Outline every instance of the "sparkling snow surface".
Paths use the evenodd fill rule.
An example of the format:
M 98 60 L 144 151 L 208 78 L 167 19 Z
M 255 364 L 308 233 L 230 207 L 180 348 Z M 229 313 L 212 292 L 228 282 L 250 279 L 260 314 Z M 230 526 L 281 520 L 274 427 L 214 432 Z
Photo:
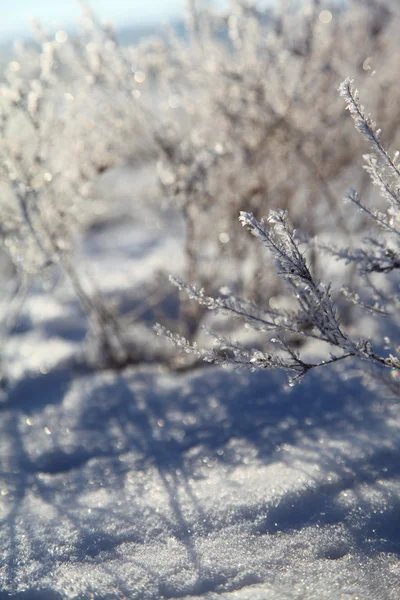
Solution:
M 279 374 L 241 374 L 208 366 L 174 375 L 154 364 L 120 371 L 91 372 L 75 366 L 84 333 L 84 317 L 78 318 L 72 295 L 61 293 L 37 291 L 29 297 L 7 351 L 10 380 L 0 406 L 0 600 L 128 599 L 197 598 L 240 600 L 328 599 L 333 600 L 399 600 L 400 589 L 400 405 L 362 390 L 357 380 L 329 368 L 308 376 L 301 385 L 284 392 L 285 378 Z M 145 279 L 169 262 L 178 273 L 181 263 L 177 239 L 152 230 L 136 232 L 125 225 L 119 229 L 118 243 L 107 243 L 107 233 L 97 233 L 92 242 L 93 255 L 105 292 L 115 289 L 126 298 L 139 296 Z

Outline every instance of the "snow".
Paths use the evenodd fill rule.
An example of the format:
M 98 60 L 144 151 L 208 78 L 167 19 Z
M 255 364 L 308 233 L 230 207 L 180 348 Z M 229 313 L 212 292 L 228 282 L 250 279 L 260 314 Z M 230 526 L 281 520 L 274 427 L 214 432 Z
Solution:
M 171 372 L 157 364 L 139 365 L 118 372 L 85 368 L 80 360 L 86 325 L 72 294 L 65 284 L 53 289 L 32 289 L 12 337 L 5 346 L 8 380 L 0 405 L 0 556 L 0 600 L 98 600 L 174 598 L 240 600 L 328 599 L 333 600 L 398 600 L 400 585 L 400 405 L 382 395 L 362 388 L 352 369 L 327 368 L 307 376 L 302 384 L 287 390 L 284 376 L 278 373 L 241 374 L 207 365 L 184 372 Z M 121 296 L 127 310 L 140 304 L 146 283 L 162 269 L 179 274 L 183 264 L 178 226 L 166 227 L 115 220 L 109 228 L 93 230 L 85 246 L 86 258 L 106 294 Z

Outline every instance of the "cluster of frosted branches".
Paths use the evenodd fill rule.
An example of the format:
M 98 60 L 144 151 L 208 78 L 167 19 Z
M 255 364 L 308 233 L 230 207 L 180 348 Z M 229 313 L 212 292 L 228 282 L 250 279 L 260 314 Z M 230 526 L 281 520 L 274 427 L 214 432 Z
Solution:
M 135 48 L 123 47 L 112 30 L 85 8 L 81 35 L 73 36 L 62 30 L 50 36 L 37 26 L 35 43 L 19 45 L 0 85 L 1 239 L 16 275 L 14 306 L 19 307 L 30 280 L 61 269 L 74 287 L 105 362 L 124 365 L 132 356 L 122 320 L 77 258 L 87 228 L 110 215 L 104 201 L 96 196 L 104 173 L 143 162 L 159 175 L 158 205 L 172 204 L 180 213 L 184 228 L 185 280 L 190 277 L 206 290 L 202 296 L 191 288 L 199 304 L 180 299 L 179 332 L 194 342 L 208 308 L 243 317 L 260 331 L 273 332 L 283 355 L 290 355 L 291 368 L 299 375 L 309 367 L 290 351 L 285 334 L 315 338 L 347 353 L 364 354 L 365 342 L 350 341 L 337 319 L 329 288 L 310 277 L 318 268 L 317 252 L 311 253 L 310 267 L 306 265 L 283 212 L 273 211 L 269 229 L 261 217 L 278 206 L 288 211 L 294 223 L 311 235 L 329 230 L 334 224 L 345 233 L 346 221 L 336 202 L 335 185 L 353 166 L 358 147 L 345 123 L 340 99 L 331 99 L 330 89 L 346 73 L 356 73 L 368 90 L 373 105 L 382 85 L 388 95 L 396 96 L 398 83 L 393 34 L 398 28 L 397 10 L 389 0 L 350 1 L 323 9 L 319 0 L 294 3 L 291 10 L 247 0 L 230 0 L 223 10 L 214 10 L 201 0 L 188 0 L 187 33 L 182 37 L 173 30 L 141 41 Z M 391 160 L 380 145 L 379 133 L 366 114 L 350 84 L 341 89 L 359 128 L 374 146 L 361 187 L 369 175 L 391 205 L 388 214 L 368 209 L 354 192 L 349 197 L 369 219 L 381 224 L 390 238 L 389 242 L 375 237 L 364 248 L 340 250 L 342 259 L 358 265 L 366 274 L 395 272 L 397 268 L 397 156 Z M 294 292 L 300 309 L 296 312 L 257 309 L 257 305 L 268 295 L 281 294 L 279 278 L 266 277 L 262 248 L 239 234 L 238 210 L 246 210 L 241 219 L 258 235 L 278 259 L 280 274 Z M 380 103 L 379 121 L 388 129 L 400 118 L 398 103 Z M 384 315 L 391 311 L 375 291 L 372 304 L 347 291 L 347 299 Z M 226 284 L 251 302 L 227 296 L 212 306 L 211 296 Z M 136 217 L 139 211 L 127 202 L 123 210 Z M 369 75 L 376 64 L 385 65 L 373 80 Z M 336 142 L 339 129 L 342 143 Z
M 143 160 L 149 150 L 145 133 L 139 122 L 143 119 L 139 101 L 145 77 L 136 62 L 133 53 L 119 46 L 112 30 L 101 24 L 87 9 L 82 20 L 83 33 L 72 38 L 63 29 L 50 36 L 37 25 L 35 43 L 29 45 L 17 44 L 15 58 L 8 66 L 0 83 L 0 181 L 2 192 L 0 200 L 0 241 L 13 267 L 15 282 L 13 293 L 14 300 L 8 303 L 14 312 L 21 307 L 21 300 L 31 282 L 45 275 L 52 279 L 53 271 L 62 272 L 70 282 L 88 319 L 90 338 L 90 353 L 96 363 L 120 366 L 138 358 L 126 340 L 118 314 L 104 297 L 94 279 L 80 263 L 76 250 L 80 246 L 86 230 L 107 207 L 94 195 L 97 182 L 103 171 L 125 164 L 132 154 L 140 151 Z M 12 323 L 15 319 L 11 313 L 5 321 Z
M 259 303 L 267 293 L 280 294 L 280 278 L 264 277 L 265 265 L 261 249 L 239 234 L 237 216 L 240 210 L 251 212 L 259 219 L 276 207 L 288 210 L 293 222 L 312 236 L 335 227 L 348 236 L 349 230 L 342 207 L 336 202 L 337 182 L 353 165 L 361 146 L 343 112 L 342 102 L 330 92 L 347 73 L 356 74 L 368 91 L 371 104 L 376 105 L 380 84 L 395 98 L 397 87 L 392 45 L 397 16 L 392 3 L 371 1 L 367 4 L 354 0 L 329 4 L 329 11 L 317 0 L 291 4 L 290 11 L 277 1 L 268 6 L 255 1 L 231 0 L 223 13 L 205 7 L 201 0 L 191 0 L 188 4 L 188 36 L 184 40 L 174 37 L 157 52 L 147 52 L 149 64 L 158 74 L 160 84 L 178 118 L 171 118 L 157 136 L 160 184 L 165 196 L 181 210 L 186 227 L 186 268 L 182 278 L 194 280 L 210 294 L 216 294 L 220 287 L 227 285 L 237 293 Z M 180 333 L 194 339 L 205 311 L 190 309 L 183 299 Z M 398 120 L 396 103 L 380 103 L 380 120 L 386 128 Z M 196 322 L 190 327 L 182 326 L 189 314 Z M 370 74 L 376 64 L 381 66 L 373 81 Z M 360 181 L 361 187 L 369 186 L 367 176 Z M 359 227 L 363 227 L 363 219 L 355 215 Z M 315 252 L 310 262 L 320 263 Z M 337 143 L 339 130 L 341 143 Z
M 359 250 L 345 254 L 346 260 L 358 263 L 364 273 L 382 272 L 387 273 L 400 268 L 399 246 L 400 242 L 399 212 L 400 206 L 400 166 L 399 152 L 396 152 L 392 158 L 381 143 L 381 132 L 360 103 L 358 92 L 351 79 L 346 79 L 339 88 L 340 94 L 344 99 L 357 128 L 371 145 L 372 153 L 364 156 L 366 162 L 365 169 L 368 173 L 374 185 L 378 187 L 381 196 L 389 206 L 385 214 L 378 210 L 369 208 L 362 203 L 359 195 L 353 189 L 346 197 L 359 208 L 377 225 L 387 234 L 383 239 L 370 236 L 367 240 L 367 249 Z
M 278 274 L 290 288 L 297 303 L 297 310 L 285 311 L 278 309 L 265 311 L 231 296 L 217 298 L 207 297 L 203 291 L 177 280 L 172 281 L 189 296 L 212 311 L 242 318 L 247 325 L 261 331 L 273 334 L 272 342 L 278 344 L 278 352 L 262 352 L 215 336 L 216 346 L 211 349 L 201 349 L 196 345 L 159 327 L 157 331 L 188 352 L 192 352 L 206 361 L 248 368 L 252 370 L 279 368 L 290 372 L 292 383 L 313 368 L 352 357 L 369 361 L 375 364 L 395 370 L 400 368 L 400 358 L 396 355 L 398 347 L 390 348 L 390 340 L 386 339 L 386 354 L 375 349 L 382 346 L 382 340 L 365 339 L 349 334 L 341 324 L 340 317 L 332 297 L 330 287 L 314 277 L 300 248 L 300 241 L 291 227 L 286 211 L 271 211 L 267 223 L 246 212 L 241 212 L 239 221 L 257 237 L 273 256 Z M 388 295 L 379 292 L 369 276 L 374 273 L 389 274 L 400 267 L 399 234 L 397 219 L 400 200 L 400 173 L 397 160 L 398 152 L 392 159 L 380 142 L 380 132 L 360 103 L 358 93 L 351 80 L 346 79 L 340 87 L 340 93 L 343 97 L 358 129 L 372 146 L 372 154 L 365 157 L 369 175 L 389 205 L 389 211 L 384 214 L 376 210 L 371 210 L 364 206 L 356 192 L 351 191 L 347 198 L 364 210 L 384 235 L 377 237 L 367 237 L 363 248 L 338 250 L 319 244 L 319 249 L 328 250 L 338 258 L 357 265 L 374 302 L 370 305 L 362 300 L 358 293 L 343 289 L 344 298 L 377 316 L 384 315 L 392 318 L 394 327 L 397 325 L 393 308 L 398 305 L 398 297 L 393 289 Z M 311 362 L 300 355 L 290 343 L 290 337 L 294 334 L 317 340 L 330 347 L 330 357 L 325 360 Z

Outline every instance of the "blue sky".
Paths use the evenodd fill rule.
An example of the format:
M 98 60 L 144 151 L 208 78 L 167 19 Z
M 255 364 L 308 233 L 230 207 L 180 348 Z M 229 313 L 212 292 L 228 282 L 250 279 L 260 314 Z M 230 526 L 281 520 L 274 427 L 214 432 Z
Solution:
M 0 8 L 2 5 L 0 24 L 0 38 L 4 40 L 29 33 L 30 27 L 30 20 L 34 17 L 38 18 L 44 25 L 67 28 L 76 22 L 80 14 L 80 8 L 77 0 L 16 0 L 12 1 L 0 0 Z M 102 19 L 111 19 L 117 26 L 126 25 L 134 25 L 151 24 L 165 21 L 183 14 L 184 0 L 91 0 L 90 5 Z

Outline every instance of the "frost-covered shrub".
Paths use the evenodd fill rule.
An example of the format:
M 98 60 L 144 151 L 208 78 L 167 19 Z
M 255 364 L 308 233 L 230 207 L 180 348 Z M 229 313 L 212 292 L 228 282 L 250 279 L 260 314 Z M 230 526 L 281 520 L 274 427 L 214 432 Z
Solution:
M 387 205 L 385 213 L 365 205 L 356 191 L 351 189 L 346 199 L 364 212 L 372 223 L 369 234 L 360 246 L 353 249 L 336 248 L 334 244 L 325 245 L 298 235 L 292 227 L 286 210 L 271 211 L 267 221 L 259 220 L 251 213 L 241 211 L 240 222 L 267 247 L 275 260 L 278 274 L 288 284 L 296 304 L 290 311 L 277 308 L 273 310 L 244 301 L 230 294 L 224 297 L 214 298 L 207 296 L 203 291 L 176 279 L 172 281 L 193 299 L 210 310 L 243 319 L 248 326 L 272 336 L 270 350 L 252 349 L 216 336 L 216 346 L 211 349 L 204 349 L 158 326 L 157 330 L 188 352 L 192 352 L 206 361 L 253 370 L 279 368 L 289 372 L 292 384 L 313 368 L 352 358 L 361 359 L 375 366 L 386 367 L 397 377 L 400 367 L 397 312 L 399 304 L 398 281 L 395 277 L 385 285 L 373 279 L 375 275 L 395 276 L 400 268 L 400 166 L 399 151 L 391 156 L 381 142 L 381 131 L 362 106 L 352 80 L 347 78 L 339 88 L 357 129 L 371 145 L 371 153 L 365 156 L 365 169 Z M 354 263 L 360 273 L 363 285 L 362 290 L 350 291 L 344 287 L 342 291 L 347 300 L 373 315 L 376 320 L 383 318 L 389 319 L 392 340 L 386 336 L 382 340 L 382 328 L 378 329 L 378 339 L 365 337 L 359 327 L 347 328 L 342 324 L 339 312 L 334 302 L 331 287 L 313 275 L 305 256 L 305 250 L 313 245 L 347 263 Z M 306 350 L 299 352 L 291 341 L 294 334 L 316 342 L 328 348 L 328 355 L 322 348 L 320 358 L 311 360 Z
M 74 38 L 61 30 L 51 37 L 37 26 L 35 43 L 17 46 L 17 54 L 6 70 L 0 91 L 1 163 L 1 238 L 15 273 L 13 311 L 17 310 L 31 281 L 60 268 L 69 279 L 87 315 L 98 362 L 121 365 L 138 359 L 132 332 L 123 325 L 118 311 L 104 299 L 99 283 L 92 279 L 76 253 L 88 229 L 100 217 L 106 222 L 109 208 L 97 197 L 96 186 L 104 172 L 138 162 L 157 164 L 160 185 L 157 209 L 172 204 L 184 227 L 186 266 L 181 278 L 197 281 L 209 296 L 225 285 L 254 302 L 280 294 L 279 280 L 272 281 L 272 271 L 266 270 L 262 250 L 239 234 L 237 216 L 239 210 L 251 211 L 259 220 L 273 208 L 289 209 L 294 223 L 310 235 L 336 227 L 345 235 L 349 230 L 347 219 L 335 200 L 342 180 L 353 174 L 358 145 L 345 122 L 340 102 L 332 101 L 332 90 L 346 73 L 358 74 L 374 108 L 374 99 L 384 87 L 386 98 L 396 97 L 397 65 L 393 42 L 398 21 L 395 7 L 384 1 L 336 3 L 299 3 L 289 12 L 278 7 L 265 9 L 260 2 L 232 0 L 224 10 L 216 11 L 194 0 L 189 1 L 186 32 L 180 36 L 172 30 L 158 37 L 145 38 L 134 48 L 120 46 L 113 29 L 100 23 L 89 10 L 82 17 L 82 33 Z M 194 341 L 206 311 L 204 306 L 181 300 L 179 332 Z M 389 100 L 379 103 L 379 122 L 394 133 L 400 105 Z M 313 277 L 320 269 L 315 250 L 311 255 Z M 385 65 L 372 79 L 370 75 L 377 64 Z M 364 179 L 357 181 L 362 190 L 367 187 Z M 134 208 L 136 190 L 132 190 L 132 213 Z M 155 296 L 162 298 L 165 291 L 157 289 Z
M 165 60 L 161 61 L 159 49 L 156 54 L 161 86 L 175 115 L 156 135 L 161 154 L 159 171 L 162 188 L 181 210 L 186 224 L 187 267 L 181 278 L 196 281 L 209 295 L 226 285 L 255 302 L 279 292 L 279 281 L 267 274 L 262 252 L 239 234 L 237 216 L 240 209 L 252 212 L 259 220 L 273 208 L 288 209 L 294 223 L 311 235 L 336 228 L 348 235 L 349 229 L 344 211 L 336 200 L 342 180 L 352 176 L 360 147 L 344 117 L 341 103 L 332 92 L 346 75 L 356 75 L 368 91 L 372 109 L 377 103 L 377 92 L 385 91 L 384 98 L 397 98 L 396 55 L 393 49 L 397 19 L 391 3 L 371 2 L 322 3 L 318 1 L 294 3 L 290 11 L 283 10 L 280 3 L 266 9 L 258 2 L 234 0 L 223 14 L 202 7 L 201 2 L 188 2 L 190 34 L 184 39 L 174 38 L 164 45 Z M 382 126 L 390 128 L 399 118 L 399 106 L 394 100 L 379 101 L 379 118 Z M 182 318 L 188 322 L 180 331 L 193 340 L 203 312 L 185 303 Z M 369 76 L 377 64 L 383 65 L 373 79 Z M 368 185 L 365 177 L 356 182 L 364 189 Z M 318 266 L 315 253 L 312 259 L 314 269 Z
M 82 20 L 83 30 L 82 35 L 71 39 L 65 31 L 59 31 L 51 38 L 38 27 L 35 41 L 27 45 L 17 44 L 17 55 L 4 72 L 4 82 L 0 85 L 1 181 L 0 215 L 3 246 L 12 262 L 16 278 L 15 299 L 22 297 L 31 282 L 57 268 L 67 276 L 89 321 L 94 359 L 97 363 L 121 365 L 138 358 L 119 321 L 119 317 L 101 293 L 100 287 L 82 266 L 76 252 L 88 227 L 96 220 L 96 215 L 106 209 L 94 195 L 96 181 L 105 170 L 125 163 L 129 158 L 138 154 L 144 160 L 151 150 L 141 123 L 143 116 L 137 101 L 141 93 L 138 88 L 143 81 L 128 50 L 121 50 L 111 30 L 97 22 L 89 11 Z M 15 300 L 11 306 L 19 306 Z

